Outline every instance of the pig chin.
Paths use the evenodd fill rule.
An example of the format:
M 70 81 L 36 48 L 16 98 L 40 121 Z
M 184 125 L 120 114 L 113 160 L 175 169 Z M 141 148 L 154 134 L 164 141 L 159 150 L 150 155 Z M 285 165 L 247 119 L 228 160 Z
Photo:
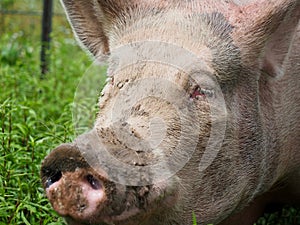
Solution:
M 137 221 L 147 221 L 148 218 L 153 216 L 157 214 L 161 214 L 169 209 L 174 207 L 177 203 L 178 193 L 175 189 L 171 190 L 169 184 L 170 181 L 163 181 L 161 182 L 150 186 L 132 187 L 126 187 L 125 186 L 126 190 L 123 194 L 127 197 L 123 205 L 124 206 L 123 210 L 119 211 L 121 209 L 116 209 L 115 206 L 120 207 L 120 203 L 118 199 L 122 194 L 119 193 L 118 192 L 118 196 L 109 196 L 117 201 L 113 202 L 108 202 L 111 200 L 108 200 L 106 205 L 105 210 L 102 211 L 101 216 L 97 221 L 102 221 L 108 224 L 113 224 L 117 225 L 122 224 L 127 224 L 138 225 Z
M 120 190 L 109 190 L 114 193 L 117 193 L 118 196 L 109 193 L 108 192 L 104 202 L 98 201 L 99 205 L 91 204 L 90 207 L 82 212 L 77 212 L 77 215 L 71 214 L 66 217 L 69 225 L 89 224 L 106 225 L 111 224 L 118 225 L 125 224 L 138 225 L 137 221 L 147 221 L 148 218 L 156 214 L 160 214 L 164 211 L 168 211 L 168 208 L 173 208 L 177 201 L 178 193 L 174 190 L 168 190 L 168 180 L 151 186 L 135 187 L 122 187 L 124 192 L 120 194 Z M 93 201 L 95 200 L 87 197 L 87 201 Z M 121 196 L 124 197 L 124 199 L 120 199 Z M 120 201 L 124 202 L 120 205 Z M 53 207 L 58 211 L 57 208 Z M 156 210 L 159 209 L 159 212 Z
M 165 209 L 172 208 L 177 202 L 178 195 L 177 180 L 176 175 L 167 180 L 144 186 L 128 186 L 116 183 L 108 180 L 106 175 L 94 169 L 88 164 L 75 144 L 64 144 L 55 149 L 43 162 L 41 174 L 46 194 L 54 209 L 61 215 L 65 217 L 68 223 L 72 225 L 89 224 L 117 224 L 127 224 L 136 225 L 135 221 L 145 221 L 150 215 L 159 214 Z

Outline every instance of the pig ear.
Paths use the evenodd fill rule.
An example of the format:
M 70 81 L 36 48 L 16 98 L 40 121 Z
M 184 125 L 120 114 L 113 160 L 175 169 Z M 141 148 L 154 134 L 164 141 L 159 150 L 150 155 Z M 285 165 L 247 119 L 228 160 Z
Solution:
M 63 6 L 67 14 L 70 23 L 76 36 L 80 42 L 93 56 L 97 57 L 109 54 L 109 41 L 108 34 L 110 27 L 116 19 L 118 15 L 122 13 L 122 9 L 126 8 L 126 3 L 124 3 L 120 0 L 109 0 L 105 1 L 95 0 L 61 0 Z
M 296 43 L 296 36 L 300 34 L 300 0 L 266 0 L 261 3 L 255 3 L 244 6 L 241 11 L 244 11 L 244 20 L 240 25 L 240 30 L 238 30 L 239 42 L 240 46 L 246 53 L 243 59 L 247 59 L 250 66 L 258 63 L 261 70 L 272 76 L 279 76 L 285 73 L 285 65 L 289 58 L 293 48 L 299 48 Z

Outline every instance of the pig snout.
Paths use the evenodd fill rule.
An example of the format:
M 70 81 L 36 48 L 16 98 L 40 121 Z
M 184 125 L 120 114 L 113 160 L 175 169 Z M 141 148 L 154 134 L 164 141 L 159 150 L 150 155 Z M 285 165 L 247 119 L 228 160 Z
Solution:
M 43 162 L 41 173 L 43 184 L 46 191 L 46 194 L 53 207 L 60 215 L 73 218 L 79 220 L 85 220 L 90 217 L 101 208 L 101 204 L 106 200 L 106 197 L 103 182 L 104 178 L 100 177 L 96 171 L 92 170 L 82 157 L 78 149 L 74 146 L 70 144 L 64 144 L 55 149 Z
M 52 201 L 53 208 L 60 214 L 64 216 L 70 215 L 74 218 L 88 218 L 97 208 L 101 201 L 105 200 L 105 195 L 100 180 L 96 178 L 91 174 L 86 174 L 86 172 L 81 169 L 74 172 L 67 172 L 63 174 L 61 178 L 49 186 L 46 190 L 47 197 Z M 75 201 L 72 201 L 67 204 L 65 198 L 71 198 Z
M 45 159 L 42 165 L 41 172 L 42 182 L 48 198 L 55 211 L 66 218 L 67 222 L 72 225 L 85 224 L 99 224 L 123 224 L 123 220 L 130 221 L 130 224 L 140 224 L 135 222 L 136 218 L 140 218 L 136 221 L 144 220 L 146 216 L 156 211 L 159 205 L 163 208 L 169 208 L 176 203 L 178 196 L 177 187 L 174 180 L 166 180 L 151 185 L 135 186 L 131 186 L 120 184 L 110 181 L 109 176 L 102 170 L 93 164 L 94 163 L 89 157 L 91 153 L 88 146 L 80 143 L 80 137 L 75 143 L 62 145 L 53 150 Z M 90 134 L 81 136 L 81 138 L 89 138 L 88 143 L 92 142 Z M 94 155 L 90 157 L 96 158 Z

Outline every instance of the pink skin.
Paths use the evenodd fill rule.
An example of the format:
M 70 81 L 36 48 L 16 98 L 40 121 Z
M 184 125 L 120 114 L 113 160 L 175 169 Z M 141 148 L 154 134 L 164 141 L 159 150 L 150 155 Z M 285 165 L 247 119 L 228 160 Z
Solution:
M 41 169 L 43 184 L 53 208 L 67 219 L 69 225 L 97 224 L 132 225 L 172 225 L 191 224 L 192 212 L 197 216 L 198 224 L 251 225 L 263 211 L 265 206 L 270 203 L 300 203 L 299 187 L 300 169 L 299 140 L 294 137 L 299 137 L 299 87 L 300 5 L 298 0 L 249 0 L 159 1 L 131 0 L 126 1 L 114 0 L 101 1 L 81 0 L 62 0 L 74 31 L 81 42 L 97 59 L 108 58 L 109 65 L 108 74 L 112 78 L 104 90 L 99 103 L 100 110 L 95 125 L 98 134 L 105 147 L 116 157 L 130 165 L 151 165 L 171 154 L 178 142 L 183 127 L 190 127 L 199 121 L 199 129 L 191 129 L 187 132 L 198 136 L 190 141 L 197 140 L 197 148 L 188 163 L 169 179 L 155 185 L 137 186 L 123 186 L 98 173 L 88 165 L 81 153 L 95 159 L 88 144 L 79 148 L 76 144 L 66 144 L 59 147 L 46 158 Z M 185 120 L 185 126 L 181 125 L 173 107 L 163 101 L 151 98 L 140 102 L 139 107 L 133 107 L 129 117 L 120 118 L 120 126 L 115 124 L 111 115 L 128 101 L 123 101 L 115 107 L 116 100 L 127 87 L 133 87 L 136 81 L 144 78 L 156 80 L 163 78 L 177 84 L 189 93 L 183 99 L 189 99 L 199 114 L 191 119 Z M 160 60 L 162 48 L 154 48 L 147 51 L 135 43 L 146 43 L 153 40 L 182 47 L 196 55 L 204 62 L 205 69 L 192 65 L 184 75 L 162 63 L 154 65 L 152 59 L 157 51 Z M 226 104 L 226 121 L 227 126 L 221 148 L 216 156 L 212 153 L 209 157 L 214 160 L 201 175 L 199 171 L 199 163 L 206 147 L 213 122 L 224 122 L 225 115 L 216 113 L 216 117 L 211 117 L 211 108 L 205 97 L 218 100 L 218 93 L 214 92 L 217 83 L 221 85 Z M 151 127 L 147 125 L 151 118 L 161 118 L 167 122 L 168 132 L 160 149 L 143 155 L 140 151 L 131 151 L 133 140 L 149 140 Z M 114 58 L 111 54 L 121 46 L 128 44 L 137 47 L 142 64 L 133 64 L 129 67 L 124 66 L 130 57 L 126 54 L 119 58 Z M 122 128 L 132 134 L 120 139 L 116 133 Z M 167 90 L 167 96 L 176 96 L 174 89 L 163 86 L 162 90 Z M 134 99 L 136 92 L 127 92 L 125 100 Z M 195 77 L 195 68 L 197 77 L 205 77 L 189 84 L 190 79 Z M 165 53 L 167 62 L 174 58 Z M 87 143 L 94 143 L 92 138 L 87 136 Z M 216 77 L 217 81 L 209 82 L 209 77 Z M 191 148 L 184 146 L 182 153 Z M 147 83 L 147 87 L 150 91 L 153 87 Z
M 94 213 L 101 202 L 105 201 L 106 197 L 101 181 L 96 178 L 93 178 L 92 175 L 85 175 L 85 169 L 77 169 L 73 172 L 63 172 L 61 178 L 57 181 L 49 186 L 46 190 L 46 194 L 49 199 L 55 198 L 56 200 L 52 207 L 61 215 L 64 216 L 69 216 L 81 218 L 88 218 Z M 78 204 L 84 204 L 84 206 L 80 206 L 85 210 L 73 210 L 74 204 L 69 207 L 65 205 L 64 200 L 65 198 L 74 193 L 78 194 L 78 198 L 82 198 L 78 200 Z M 66 190 L 65 186 L 68 186 L 70 190 Z M 62 194 L 64 197 L 60 198 Z M 90 176 L 90 178 L 87 177 Z

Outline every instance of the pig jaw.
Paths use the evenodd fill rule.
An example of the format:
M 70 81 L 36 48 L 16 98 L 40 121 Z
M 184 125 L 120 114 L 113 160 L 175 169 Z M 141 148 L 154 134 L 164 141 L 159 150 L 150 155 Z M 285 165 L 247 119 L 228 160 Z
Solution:
M 50 155 L 46 157 L 43 163 L 41 173 L 43 184 L 47 196 L 53 207 L 60 215 L 64 216 L 70 225 L 94 224 L 117 224 L 126 224 L 139 225 L 140 223 L 135 221 L 147 221 L 148 216 L 158 214 L 162 216 L 163 212 L 174 207 L 177 203 L 178 195 L 175 178 L 152 185 L 136 187 L 126 186 L 118 184 L 108 181 L 102 171 L 97 171 L 89 167 L 87 163 L 81 155 L 76 145 L 72 144 L 64 144 L 53 151 Z

